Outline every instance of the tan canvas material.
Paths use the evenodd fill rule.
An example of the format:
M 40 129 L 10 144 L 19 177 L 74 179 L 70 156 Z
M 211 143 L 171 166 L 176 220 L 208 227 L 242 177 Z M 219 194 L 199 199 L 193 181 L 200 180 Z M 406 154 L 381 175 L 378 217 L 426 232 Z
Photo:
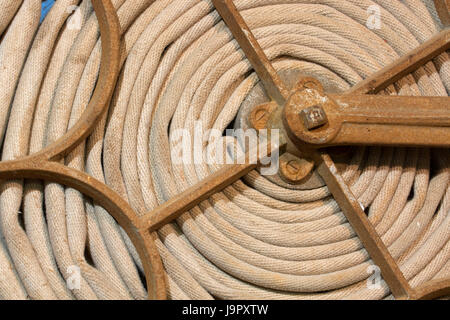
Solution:
M 170 153 L 175 144 L 170 138 L 176 130 L 185 128 L 193 135 L 195 122 L 200 120 L 204 128 L 224 131 L 235 118 L 242 103 L 255 86 L 261 86 L 249 63 L 209 0 L 112 0 L 120 20 L 122 35 L 121 74 L 108 112 L 90 136 L 64 159 L 65 165 L 85 172 L 105 183 L 126 199 L 140 216 L 204 178 L 219 166 L 204 164 L 175 164 Z M 158 231 L 156 243 L 167 273 L 168 296 L 173 299 L 312 299 L 376 299 L 393 298 L 383 280 L 379 288 L 367 287 L 371 260 L 326 187 L 309 190 L 282 187 L 254 171 Z M 142 264 L 129 238 L 108 212 L 75 189 L 46 181 L 2 181 L 0 199 L 0 299 L 146 299 L 146 290 L 142 277 Z M 39 0 L 0 0 L 0 131 L 3 135 L 2 160 L 9 160 L 38 151 L 61 136 L 74 125 L 88 104 L 97 80 L 101 50 L 98 25 L 90 0 L 57 0 L 44 22 L 39 25 Z M 385 1 L 381 0 L 234 0 L 237 7 L 279 72 L 296 70 L 316 75 L 342 92 L 422 43 L 442 29 L 431 0 Z M 450 275 L 450 153 L 446 150 L 366 147 L 358 149 L 342 174 L 368 213 L 369 217 L 412 286 Z M 444 53 L 388 89 L 383 94 L 447 96 L 450 89 L 450 58 Z M 378 5 L 382 21 L 380 30 L 367 28 L 368 7 Z M 70 285 L 80 269 L 79 286 Z

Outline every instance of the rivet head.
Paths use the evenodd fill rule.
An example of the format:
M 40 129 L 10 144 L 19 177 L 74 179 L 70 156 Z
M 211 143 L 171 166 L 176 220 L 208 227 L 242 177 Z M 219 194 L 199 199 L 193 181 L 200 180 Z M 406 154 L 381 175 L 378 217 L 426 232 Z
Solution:
M 265 121 L 267 119 L 268 115 L 268 111 L 264 109 L 260 109 L 262 110 L 258 110 L 255 115 L 255 120 L 258 121 Z
M 289 183 L 295 184 L 300 183 L 310 174 L 314 167 L 314 162 L 306 159 L 301 159 L 285 152 L 280 158 L 280 175 L 282 179 Z
M 265 129 L 268 122 L 270 118 L 271 113 L 276 109 L 276 104 L 269 102 L 270 103 L 263 104 L 258 106 L 253 109 L 249 117 L 250 123 L 253 128 L 257 130 L 260 130 Z
M 300 170 L 300 165 L 299 161 L 293 160 L 292 160 L 288 162 L 286 166 L 288 172 L 293 175 L 298 175 L 298 174 Z
M 303 120 L 305 126 L 308 130 L 312 130 L 320 127 L 326 124 L 328 121 L 326 114 L 322 107 L 318 105 L 317 105 L 303 109 L 300 113 L 300 115 Z

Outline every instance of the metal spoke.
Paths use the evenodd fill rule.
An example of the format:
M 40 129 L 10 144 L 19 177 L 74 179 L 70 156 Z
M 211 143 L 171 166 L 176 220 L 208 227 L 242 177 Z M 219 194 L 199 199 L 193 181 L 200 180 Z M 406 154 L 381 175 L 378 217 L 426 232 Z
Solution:
M 436 279 L 438 280 L 433 280 L 423 284 L 414 290 L 414 299 L 419 300 L 426 300 L 437 299 L 443 297 L 450 296 L 450 279 Z
M 417 48 L 386 67 L 382 69 L 363 81 L 351 88 L 347 93 L 350 94 L 375 94 L 379 92 L 417 69 L 437 56 L 450 48 L 450 29 L 446 29 L 441 32 L 424 43 Z
M 270 97 L 280 105 L 283 105 L 289 96 L 289 91 L 279 76 L 246 23 L 231 0 L 212 0 L 212 1 L 218 12 L 226 23 L 229 28 L 255 70 L 262 82 Z
M 102 48 L 101 55 L 101 62 L 98 81 L 88 105 L 75 125 L 70 128 L 65 134 L 56 141 L 31 156 L 35 158 L 39 157 L 51 160 L 56 160 L 66 155 L 87 138 L 108 108 L 110 100 L 118 78 L 120 63 L 120 53 L 121 39 L 120 24 L 115 9 L 108 1 L 91 1 L 95 11 L 99 13 L 99 26 L 102 38 L 101 44 Z
M 414 97 L 370 95 L 330 95 L 337 103 L 334 115 L 329 115 L 337 121 L 333 125 L 342 126 L 338 134 L 333 140 L 332 145 L 346 145 L 350 144 L 369 145 L 403 146 L 426 147 L 450 147 L 450 97 Z
M 226 165 L 221 169 L 215 172 L 180 194 L 169 200 L 144 216 L 141 223 L 141 228 L 154 231 L 171 222 L 187 211 L 193 208 L 201 202 L 207 199 L 212 195 L 221 191 L 247 174 L 261 165 L 262 159 L 270 157 L 274 152 L 278 152 L 284 148 L 284 146 L 272 145 L 269 140 L 267 148 L 268 152 L 256 161 L 250 161 L 254 155 L 260 155 L 258 146 L 246 153 L 243 159 L 239 159 L 238 164 L 234 164 Z
M 222 190 L 256 168 L 257 164 L 244 164 L 240 165 L 227 165 L 185 191 L 166 202 L 144 217 L 143 228 L 149 229 L 150 231 L 154 231 L 171 222 L 187 211 L 193 208 L 201 202 L 207 199 L 212 195 Z
M 450 25 L 450 0 L 434 0 L 434 2 L 437 12 L 444 27 L 449 27 Z
M 312 148 L 321 148 L 333 146 L 352 145 L 374 145 L 428 147 L 450 147 L 450 97 L 422 97 L 338 94 L 323 95 L 318 92 L 305 91 L 293 94 L 284 111 L 285 122 L 288 133 L 292 140 L 299 145 Z M 311 129 L 308 124 L 309 114 L 317 109 L 324 118 L 324 125 Z M 307 113 L 310 108 L 305 109 L 303 105 L 296 103 L 296 101 L 302 101 L 314 106 L 311 112 Z
M 143 217 L 142 227 L 151 230 L 155 230 L 179 217 L 180 215 L 196 206 L 200 202 L 207 199 L 213 194 L 219 192 L 251 171 L 257 168 L 259 164 L 245 161 L 245 164 L 226 165 L 221 169 L 187 190 L 166 202 Z M 249 28 L 240 14 L 237 10 L 232 1 L 226 0 L 213 0 L 213 4 L 228 26 L 254 68 L 272 99 L 283 105 L 289 96 L 289 92 L 283 82 L 280 78 Z
M 386 282 L 396 298 L 407 298 L 413 295 L 412 290 L 400 269 L 363 210 L 359 202 L 338 172 L 337 168 L 329 155 L 325 153 L 319 153 L 320 163 L 318 167 L 319 174 L 322 176 L 334 198 L 357 234 L 374 263 L 380 268 L 383 278 Z

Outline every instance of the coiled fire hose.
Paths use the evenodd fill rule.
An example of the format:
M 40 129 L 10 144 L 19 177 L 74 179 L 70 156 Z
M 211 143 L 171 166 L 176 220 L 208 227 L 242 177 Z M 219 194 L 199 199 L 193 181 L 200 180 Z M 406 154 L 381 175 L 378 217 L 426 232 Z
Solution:
M 111 0 L 119 18 L 122 37 L 119 79 L 108 110 L 90 135 L 60 162 L 81 171 L 106 184 L 128 202 L 137 215 L 143 215 L 217 170 L 218 165 L 173 163 L 171 152 L 175 143 L 169 136 L 182 127 L 193 133 L 195 123 L 200 120 L 204 128 L 223 131 L 233 124 L 243 103 L 260 84 L 257 75 L 209 0 Z M 303 189 L 276 183 L 253 170 L 248 175 L 157 231 L 153 236 L 165 270 L 167 297 L 173 299 L 372 299 L 393 298 L 385 281 L 375 288 L 367 285 L 372 263 L 366 251 L 325 186 Z M 0 299 L 145 299 L 147 295 L 142 263 L 128 235 L 104 208 L 75 189 L 48 180 L 2 180 L 0 199 Z M 75 125 L 91 99 L 98 77 L 102 51 L 98 22 L 90 0 L 58 0 L 43 22 L 39 25 L 41 0 L 0 0 L 0 129 L 2 141 L 2 162 L 35 153 L 54 142 Z M 298 72 L 315 75 L 337 90 L 345 90 L 424 42 L 442 29 L 431 0 L 381 1 L 359 0 L 234 0 L 235 4 L 280 73 Z M 420 149 L 370 147 L 357 149 L 343 170 L 343 176 L 363 206 L 411 286 L 450 276 L 450 160 L 448 151 Z M 384 94 L 447 96 L 450 89 L 450 60 L 444 53 L 389 89 Z M 366 26 L 368 7 L 379 5 L 382 21 L 381 28 L 370 29 Z M 74 289 L 67 285 L 77 267 L 80 271 L 79 285 Z

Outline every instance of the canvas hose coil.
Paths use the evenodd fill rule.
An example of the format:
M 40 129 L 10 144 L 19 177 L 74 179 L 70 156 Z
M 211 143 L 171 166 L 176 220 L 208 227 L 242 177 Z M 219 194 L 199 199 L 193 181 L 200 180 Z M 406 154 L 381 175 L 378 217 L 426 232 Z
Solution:
M 209 0 L 112 0 L 121 28 L 120 74 L 109 108 L 90 135 L 61 161 L 65 166 L 82 171 L 104 183 L 126 200 L 137 215 L 142 215 L 206 177 L 219 166 L 203 164 L 173 164 L 170 151 L 174 144 L 169 137 L 175 130 L 185 128 L 192 134 L 197 120 L 205 127 L 224 131 L 236 117 L 244 100 L 260 81 Z M 165 270 L 167 297 L 173 299 L 348 299 L 352 298 L 373 299 L 392 298 L 388 287 L 382 280 L 379 287 L 367 287 L 372 261 L 326 187 L 304 190 L 276 183 L 254 171 L 152 235 Z M 44 180 L 2 180 L 0 199 L 0 299 L 147 299 L 143 265 L 129 237 L 108 212 L 77 189 Z M 0 26 L 0 130 L 3 139 L 2 162 L 38 152 L 61 137 L 75 125 L 90 102 L 98 77 L 102 53 L 98 21 L 90 0 L 58 0 L 43 23 L 39 24 L 41 0 L 1 0 Z M 279 73 L 297 71 L 318 76 L 331 86 L 343 91 L 405 54 L 437 33 L 441 29 L 431 0 L 386 1 L 378 0 L 234 0 L 236 5 Z M 415 287 L 427 281 L 450 277 L 450 162 L 448 150 L 366 147 L 357 150 L 343 172 L 344 178 L 367 211 L 372 222 L 411 285 Z M 444 53 L 386 90 L 385 94 L 447 96 L 450 89 L 450 62 L 448 53 Z M 381 9 L 381 29 L 369 29 L 367 8 L 374 5 Z M 73 276 L 73 266 L 81 271 L 79 286 L 72 290 L 67 285 Z

